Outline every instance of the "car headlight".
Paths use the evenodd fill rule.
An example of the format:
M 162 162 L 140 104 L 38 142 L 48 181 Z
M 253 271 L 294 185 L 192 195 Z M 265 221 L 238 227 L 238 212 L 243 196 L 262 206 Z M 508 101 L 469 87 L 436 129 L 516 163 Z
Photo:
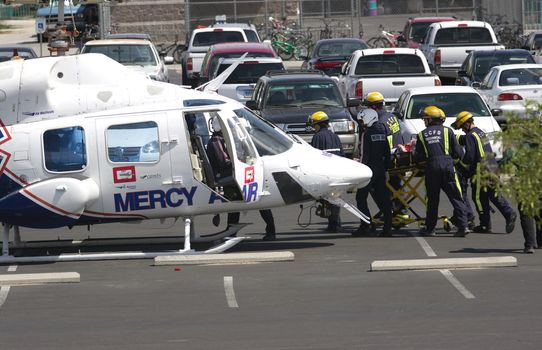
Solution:
M 356 129 L 356 127 L 355 122 L 346 120 L 341 120 L 343 121 L 334 121 L 330 123 L 330 125 L 333 131 L 337 133 L 354 133 Z

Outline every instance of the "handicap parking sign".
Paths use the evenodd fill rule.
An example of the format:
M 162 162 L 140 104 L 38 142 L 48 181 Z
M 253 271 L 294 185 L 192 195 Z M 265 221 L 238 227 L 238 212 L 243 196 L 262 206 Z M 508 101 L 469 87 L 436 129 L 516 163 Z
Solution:
M 37 17 L 36 20 L 36 33 L 41 34 L 43 34 L 45 31 L 46 25 L 46 21 L 45 17 Z

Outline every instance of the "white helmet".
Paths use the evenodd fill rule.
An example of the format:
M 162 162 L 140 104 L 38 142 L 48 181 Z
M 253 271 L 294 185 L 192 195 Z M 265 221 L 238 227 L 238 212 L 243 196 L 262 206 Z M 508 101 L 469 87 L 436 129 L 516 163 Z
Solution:
M 219 132 L 221 131 L 221 127 L 220 123 L 219 118 L 215 116 L 212 120 L 211 123 L 212 123 L 212 127 L 214 132 Z
M 363 109 L 358 113 L 357 118 L 358 120 L 362 120 L 363 122 L 366 127 L 371 127 L 374 123 L 378 121 L 378 114 L 375 110 L 368 108 L 367 109 Z

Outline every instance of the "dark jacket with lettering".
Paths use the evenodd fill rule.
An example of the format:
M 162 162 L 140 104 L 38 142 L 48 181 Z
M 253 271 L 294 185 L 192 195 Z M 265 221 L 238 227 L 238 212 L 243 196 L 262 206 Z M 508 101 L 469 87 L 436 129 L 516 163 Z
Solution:
M 321 128 L 318 132 L 314 134 L 312 139 L 311 144 L 314 147 L 328 152 L 334 154 L 341 156 L 344 156 L 341 143 L 339 137 L 332 131 L 328 128 Z
M 453 167 L 453 160 L 459 160 L 462 156 L 462 151 L 452 129 L 442 125 L 431 125 L 419 133 L 415 149 L 416 157 L 420 160 L 427 160 L 428 165 L 434 162 L 438 162 L 441 164 L 445 164 L 450 163 Z
M 392 114 L 384 110 L 377 111 L 379 118 L 379 122 L 383 123 L 387 129 L 388 135 L 388 140 L 390 144 L 390 148 L 394 148 L 400 144 L 404 144 L 403 136 L 402 136 L 398 119 Z
M 462 164 L 467 170 L 470 177 L 475 174 L 478 166 L 483 171 L 495 171 L 497 167 L 497 162 L 486 134 L 482 130 L 477 127 L 470 129 L 465 136 L 465 153 L 462 159 Z
M 213 170 L 215 178 L 219 179 L 232 175 L 232 164 L 231 159 L 228 154 L 226 150 L 225 142 L 223 136 L 219 133 L 214 132 L 207 145 L 206 152 Z
M 388 142 L 386 126 L 380 122 L 376 122 L 371 127 L 366 129 L 362 136 L 363 142 L 363 152 L 361 162 L 369 167 L 373 172 L 373 176 L 384 176 L 388 168 L 388 165 L 390 161 L 390 147 Z

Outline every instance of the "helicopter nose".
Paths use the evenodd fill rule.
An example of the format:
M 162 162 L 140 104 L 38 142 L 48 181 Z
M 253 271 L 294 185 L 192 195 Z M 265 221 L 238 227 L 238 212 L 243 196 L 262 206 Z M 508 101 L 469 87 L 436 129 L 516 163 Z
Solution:
M 365 165 L 349 159 L 323 152 L 301 164 L 301 171 L 303 175 L 300 179 L 305 185 L 305 189 L 315 198 L 330 197 L 338 197 L 349 189 L 365 187 L 369 182 L 372 176 L 372 171 Z

